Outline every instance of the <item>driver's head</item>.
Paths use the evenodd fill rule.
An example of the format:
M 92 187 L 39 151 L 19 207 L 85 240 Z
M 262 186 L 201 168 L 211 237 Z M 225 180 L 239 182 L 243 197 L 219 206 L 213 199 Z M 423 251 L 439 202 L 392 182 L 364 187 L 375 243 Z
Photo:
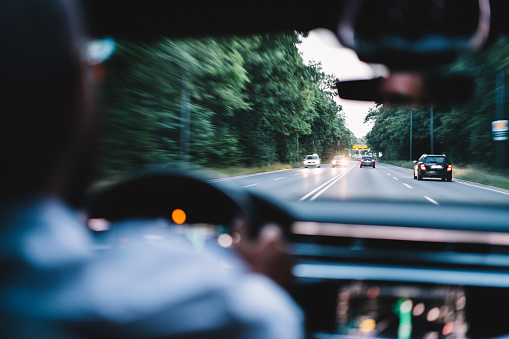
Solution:
M 0 200 L 44 193 L 56 194 L 71 203 L 78 203 L 86 183 L 86 176 L 90 174 L 92 149 L 93 120 L 90 97 L 90 83 L 81 56 L 82 37 L 75 4 L 69 0 L 1 0 L 0 5 L 0 160 Z

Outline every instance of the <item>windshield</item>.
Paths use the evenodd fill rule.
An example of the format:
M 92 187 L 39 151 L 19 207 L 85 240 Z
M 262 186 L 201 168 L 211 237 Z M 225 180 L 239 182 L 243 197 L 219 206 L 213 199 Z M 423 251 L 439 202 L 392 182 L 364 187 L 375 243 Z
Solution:
M 482 53 L 462 56 L 446 68 L 451 71 L 464 71 L 475 75 L 477 91 L 467 104 L 446 106 L 414 105 L 385 106 L 369 102 L 354 102 L 340 99 L 334 88 L 334 81 L 377 76 L 386 72 L 383 67 L 360 62 L 351 50 L 325 43 L 320 30 L 303 35 L 293 32 L 247 36 L 209 37 L 186 39 L 161 38 L 153 41 L 118 40 L 112 57 L 104 63 L 104 78 L 98 89 L 102 107 L 106 114 L 101 173 L 96 182 L 106 182 L 130 173 L 152 168 L 204 168 L 209 170 L 207 180 L 228 182 L 242 189 L 257 191 L 288 201 L 341 200 L 414 201 L 424 204 L 509 204 L 509 181 L 506 170 L 509 159 L 493 139 L 491 127 L 506 88 L 500 86 L 501 67 L 509 62 L 509 43 L 502 37 Z M 444 157 L 427 157 L 425 162 L 450 163 L 453 169 L 441 176 L 416 167 L 416 162 L 425 153 L 448 154 Z M 330 162 L 310 166 L 302 160 L 343 159 L 338 153 L 346 154 L 347 166 L 335 166 Z M 363 155 L 365 160 L 376 159 L 376 166 L 358 166 Z

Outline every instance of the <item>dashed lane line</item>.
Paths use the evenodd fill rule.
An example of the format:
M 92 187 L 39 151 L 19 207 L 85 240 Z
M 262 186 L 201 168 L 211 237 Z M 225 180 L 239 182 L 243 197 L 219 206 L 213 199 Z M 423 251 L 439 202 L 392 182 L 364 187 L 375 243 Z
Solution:
M 243 186 L 240 188 L 244 188 L 253 186 L 258 185 L 256 182 L 255 184 L 245 185 L 247 186 Z
M 439 203 L 433 199 L 427 196 L 423 196 L 423 197 L 432 203 L 436 205 L 439 205 Z

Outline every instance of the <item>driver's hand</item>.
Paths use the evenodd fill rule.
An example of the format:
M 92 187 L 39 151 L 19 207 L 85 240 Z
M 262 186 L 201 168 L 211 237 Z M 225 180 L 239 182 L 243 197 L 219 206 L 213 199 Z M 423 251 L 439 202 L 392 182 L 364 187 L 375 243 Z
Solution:
M 275 224 L 269 224 L 263 227 L 257 239 L 248 239 L 245 225 L 241 220 L 237 228 L 240 235 L 240 240 L 237 245 L 237 250 L 245 259 L 250 265 L 254 271 L 263 274 L 267 276 L 283 287 L 288 287 L 292 277 L 291 271 L 292 267 L 292 261 L 289 252 L 288 245 L 284 239 L 283 234 L 279 226 Z

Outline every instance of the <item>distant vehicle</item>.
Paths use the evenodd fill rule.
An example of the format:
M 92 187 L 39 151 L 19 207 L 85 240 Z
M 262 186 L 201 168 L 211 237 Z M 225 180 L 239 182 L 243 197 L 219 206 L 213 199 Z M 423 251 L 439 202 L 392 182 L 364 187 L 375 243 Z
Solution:
M 375 165 L 376 161 L 374 157 L 370 156 L 362 156 L 360 160 L 360 168 L 361 168 L 365 166 L 370 166 L 374 168 L 375 168 Z
M 347 165 L 347 159 L 342 155 L 336 155 L 332 161 L 332 166 L 333 168 L 338 167 L 346 167 Z
M 315 166 L 319 168 L 320 168 L 321 164 L 321 161 L 318 155 L 316 154 L 312 154 L 314 155 L 306 155 L 306 157 L 303 162 L 305 168 L 307 168 L 310 166 Z
M 445 155 L 446 154 L 438 155 L 431 155 L 423 154 L 416 163 L 414 167 L 414 179 L 421 180 L 425 177 L 440 178 L 444 181 L 452 181 L 452 165 Z

